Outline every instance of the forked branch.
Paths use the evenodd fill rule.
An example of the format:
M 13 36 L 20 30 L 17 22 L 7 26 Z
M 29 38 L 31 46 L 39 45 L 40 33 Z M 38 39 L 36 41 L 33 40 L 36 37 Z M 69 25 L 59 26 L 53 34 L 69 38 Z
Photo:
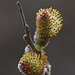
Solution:
M 32 39 L 29 32 L 29 27 L 26 22 L 25 15 L 24 17 L 23 9 L 20 2 L 18 1 L 16 4 L 18 5 L 21 16 L 23 25 L 24 26 L 25 34 L 23 37 L 23 38 L 31 47 L 34 53 L 35 52 L 38 54 L 40 54 L 40 59 L 41 57 L 41 51 L 38 51 L 35 47 L 33 43 Z

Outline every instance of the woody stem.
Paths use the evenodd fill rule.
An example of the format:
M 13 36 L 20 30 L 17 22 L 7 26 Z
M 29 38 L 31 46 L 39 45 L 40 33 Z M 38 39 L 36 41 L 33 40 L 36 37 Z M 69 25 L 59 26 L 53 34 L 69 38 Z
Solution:
M 34 53 L 35 52 L 38 54 L 40 54 L 40 59 L 41 57 L 41 51 L 38 51 L 35 47 L 32 40 L 31 35 L 30 37 L 29 27 L 26 22 L 26 21 L 23 10 L 21 3 L 18 1 L 16 4 L 18 5 L 21 16 L 23 25 L 24 26 L 25 36 L 24 34 L 23 38 L 31 47 Z

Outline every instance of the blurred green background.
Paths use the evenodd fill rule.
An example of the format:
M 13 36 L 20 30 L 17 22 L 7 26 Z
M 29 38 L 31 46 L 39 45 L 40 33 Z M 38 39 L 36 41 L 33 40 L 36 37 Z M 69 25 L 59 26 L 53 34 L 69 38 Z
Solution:
M 30 32 L 33 39 L 34 31 L 35 33 L 36 24 L 35 26 L 36 16 L 36 12 L 41 8 L 49 8 L 51 5 L 52 7 L 58 9 L 62 15 L 63 19 L 64 19 L 63 24 L 62 30 L 60 32 L 57 36 L 52 38 L 50 43 L 49 44 L 44 50 L 46 51 L 46 56 L 47 54 L 48 58 L 49 61 L 52 66 L 52 75 L 75 75 L 75 0 L 19 0 L 23 6 L 24 12 L 26 19 L 28 25 L 29 23 L 30 28 Z M 25 48 L 27 44 L 23 39 L 23 35 L 25 34 L 22 23 L 20 16 L 20 14 L 17 6 L 16 3 L 18 0 L 4 0 L 0 0 L 0 75 L 22 75 L 17 68 L 17 65 L 19 60 L 22 56 L 24 52 L 24 48 Z

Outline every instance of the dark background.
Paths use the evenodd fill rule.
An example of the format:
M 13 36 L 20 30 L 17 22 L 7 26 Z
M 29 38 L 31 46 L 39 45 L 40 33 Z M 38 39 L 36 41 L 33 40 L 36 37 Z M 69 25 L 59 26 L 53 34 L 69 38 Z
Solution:
M 58 35 L 58 36 L 52 38 L 51 41 L 47 47 L 45 48 L 46 54 L 50 63 L 52 66 L 52 75 L 75 75 L 75 0 L 20 0 L 21 3 L 24 9 L 24 11 L 26 18 L 28 25 L 29 23 L 31 35 L 33 37 L 35 30 L 35 26 L 36 12 L 41 8 L 49 8 L 52 4 L 53 8 L 57 8 L 60 12 L 61 13 L 64 20 L 62 29 Z M 23 39 L 24 32 L 23 27 L 21 20 L 20 15 L 18 8 L 16 4 L 17 0 L 0 0 L 0 75 L 23 75 L 18 71 L 17 66 L 19 60 L 22 56 L 24 52 L 24 48 L 25 48 L 27 44 L 26 43 Z

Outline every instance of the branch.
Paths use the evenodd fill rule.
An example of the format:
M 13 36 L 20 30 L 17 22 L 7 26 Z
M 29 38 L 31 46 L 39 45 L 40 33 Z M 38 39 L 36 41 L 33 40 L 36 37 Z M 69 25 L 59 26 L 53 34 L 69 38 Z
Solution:
M 23 38 L 31 47 L 34 53 L 35 52 L 38 54 L 40 54 L 40 59 L 41 57 L 41 51 L 38 51 L 35 47 L 31 38 L 29 31 L 29 27 L 26 23 L 25 17 L 23 11 L 23 9 L 20 2 L 18 1 L 16 4 L 18 5 L 19 9 L 21 15 L 22 21 L 24 28 L 26 34 L 23 36 Z
M 47 71 L 46 73 L 45 71 L 45 75 L 48 75 Z

